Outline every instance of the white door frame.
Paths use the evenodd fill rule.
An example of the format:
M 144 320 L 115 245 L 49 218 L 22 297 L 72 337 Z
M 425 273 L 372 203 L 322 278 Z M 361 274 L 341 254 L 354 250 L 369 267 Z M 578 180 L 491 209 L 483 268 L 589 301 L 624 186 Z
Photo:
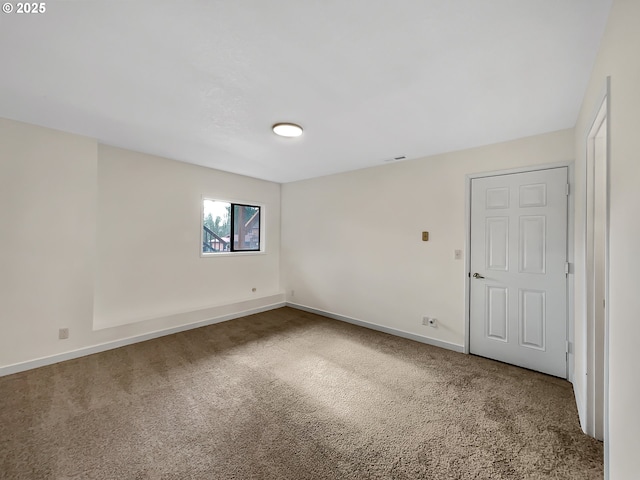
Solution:
M 495 176 L 544 170 L 562 167 L 568 167 L 568 182 L 570 186 L 568 201 L 567 259 L 570 264 L 570 273 L 567 277 L 567 337 L 569 344 L 569 352 L 567 366 L 567 377 L 571 382 L 573 378 L 573 350 L 574 334 L 573 311 L 573 274 L 574 252 L 573 242 L 574 234 L 574 181 L 573 162 L 558 162 L 511 169 L 477 173 L 466 175 L 465 182 L 465 332 L 464 353 L 469 354 L 470 350 L 470 277 L 471 259 L 470 255 L 471 239 L 471 179 Z
M 603 419 L 602 431 L 604 443 L 605 465 L 605 478 L 608 478 L 609 448 L 608 382 L 609 378 L 609 228 L 610 208 L 610 137 L 611 133 L 610 110 L 610 77 L 607 77 L 604 92 L 600 97 L 595 111 L 584 135 L 586 150 L 584 182 L 585 189 L 584 206 L 584 256 L 585 274 L 581 283 L 584 316 L 580 321 L 579 327 L 587 338 L 585 365 L 588 380 L 585 384 L 586 407 L 584 428 L 586 433 L 593 436 L 597 434 L 596 421 L 596 390 L 603 391 Z M 597 358 L 595 329 L 595 316 L 589 314 L 588 304 L 595 300 L 589 296 L 588 282 L 594 281 L 595 275 L 588 275 L 588 266 L 594 260 L 589 254 L 588 243 L 594 239 L 593 231 L 589 231 L 589 216 L 593 214 L 588 208 L 594 201 L 594 193 L 589 184 L 598 180 L 594 175 L 595 161 L 595 138 L 601 126 L 606 120 L 606 140 L 604 164 L 605 178 L 601 179 L 605 186 L 604 230 L 604 286 L 604 350 L 602 358 Z M 596 373 L 598 366 L 597 362 L 602 362 L 603 377 L 599 379 Z

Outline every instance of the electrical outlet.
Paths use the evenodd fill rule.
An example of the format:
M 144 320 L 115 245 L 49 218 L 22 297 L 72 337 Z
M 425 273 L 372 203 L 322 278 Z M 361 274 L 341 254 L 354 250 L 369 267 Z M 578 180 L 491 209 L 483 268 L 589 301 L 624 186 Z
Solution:
M 424 316 L 422 320 L 422 325 L 427 326 L 429 325 L 429 320 L 430 320 L 428 316 Z
M 458 260 L 462 259 L 462 250 L 457 249 L 455 250 L 454 251 L 454 259 Z
M 69 337 L 69 329 L 67 328 L 60 328 L 59 331 L 59 339 L 68 339 Z

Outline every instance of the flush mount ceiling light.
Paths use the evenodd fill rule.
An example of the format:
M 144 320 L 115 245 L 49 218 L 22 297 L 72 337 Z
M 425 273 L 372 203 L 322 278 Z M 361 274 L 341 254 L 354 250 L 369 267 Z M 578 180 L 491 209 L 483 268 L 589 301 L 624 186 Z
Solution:
M 273 125 L 272 129 L 274 133 L 280 136 L 287 137 L 297 137 L 302 135 L 303 131 L 302 127 L 298 125 L 291 123 L 278 123 Z

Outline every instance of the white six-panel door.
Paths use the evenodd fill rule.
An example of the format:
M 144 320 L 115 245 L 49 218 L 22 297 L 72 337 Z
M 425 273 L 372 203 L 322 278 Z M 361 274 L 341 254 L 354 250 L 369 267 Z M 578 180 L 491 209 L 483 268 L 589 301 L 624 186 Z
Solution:
M 564 378 L 567 374 L 566 346 L 567 334 L 566 266 L 567 254 L 567 167 L 472 179 L 471 186 L 470 352 L 479 355 Z

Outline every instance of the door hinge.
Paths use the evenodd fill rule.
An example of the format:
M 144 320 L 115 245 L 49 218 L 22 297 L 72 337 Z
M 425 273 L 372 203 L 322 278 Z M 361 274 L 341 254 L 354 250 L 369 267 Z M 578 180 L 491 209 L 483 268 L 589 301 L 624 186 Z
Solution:
M 570 194 L 570 184 L 567 183 L 565 188 L 565 192 L 567 196 Z
M 565 262 L 565 275 L 568 275 L 570 272 L 570 264 L 569 262 Z

